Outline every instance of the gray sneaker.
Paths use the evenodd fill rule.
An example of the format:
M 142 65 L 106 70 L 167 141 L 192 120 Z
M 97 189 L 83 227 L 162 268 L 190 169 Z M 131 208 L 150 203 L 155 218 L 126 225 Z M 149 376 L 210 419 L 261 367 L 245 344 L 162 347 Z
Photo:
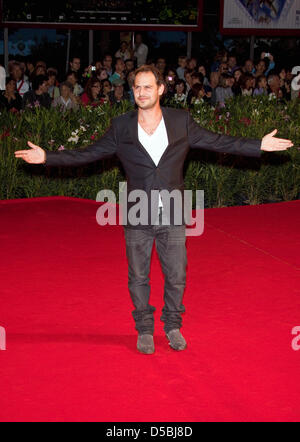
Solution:
M 170 342 L 169 343 L 170 346 L 175 350 L 179 351 L 184 350 L 187 346 L 187 344 L 179 329 L 173 329 L 167 333 L 166 334 L 166 335 Z
M 138 335 L 137 345 L 137 349 L 142 353 L 146 354 L 150 354 L 154 353 L 154 343 L 153 336 L 150 334 L 141 334 L 143 335 Z

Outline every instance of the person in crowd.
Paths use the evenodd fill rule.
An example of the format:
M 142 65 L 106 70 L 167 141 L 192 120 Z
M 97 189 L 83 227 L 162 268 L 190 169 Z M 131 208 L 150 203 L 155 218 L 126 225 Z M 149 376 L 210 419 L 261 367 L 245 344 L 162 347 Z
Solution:
M 197 65 L 197 58 L 193 57 L 188 59 L 187 60 L 187 68 L 193 71 L 196 71 Z
M 199 64 L 198 68 L 198 72 L 202 74 L 203 76 L 203 85 L 206 87 L 210 87 L 210 85 L 209 81 L 207 77 L 207 70 L 204 64 Z
M 219 83 L 220 75 L 218 71 L 212 71 L 210 75 L 210 85 L 213 91 L 216 87 L 218 87 Z
M 30 82 L 31 82 L 31 78 L 34 71 L 35 67 L 33 60 L 31 58 L 27 58 L 26 61 L 26 69 L 25 73 L 29 81 Z
M 193 71 L 188 69 L 186 69 L 184 75 L 185 80 L 186 84 L 187 93 L 188 93 L 192 86 L 192 75 Z
M 228 64 L 225 62 L 221 62 L 219 65 L 218 71 L 220 75 L 226 73 L 226 75 L 229 71 L 228 70 Z
M 274 56 L 270 53 L 262 52 L 261 55 L 261 59 L 266 61 L 266 71 L 265 69 L 264 74 L 267 78 L 269 74 L 270 73 L 275 69 L 275 65 Z
M 241 68 L 238 68 L 234 70 L 233 75 L 233 82 L 232 89 L 234 96 L 239 96 L 242 94 L 241 87 L 241 81 L 243 74 L 243 72 Z
M 254 68 L 254 64 L 252 60 L 251 59 L 247 59 L 244 64 L 244 65 L 242 69 L 245 74 L 254 74 L 255 70 Z
M 21 110 L 22 106 L 22 99 L 19 93 L 17 92 L 16 87 L 16 81 L 13 77 L 9 77 L 6 79 L 6 83 L 5 90 L 1 90 L 0 95 L 0 108 L 8 110 L 12 112 L 17 112 Z
M 95 77 L 99 79 L 97 80 L 100 80 L 100 82 L 103 80 L 108 78 L 107 72 L 105 68 L 102 67 L 95 71 Z
M 191 108 L 197 104 L 200 103 L 206 102 L 210 102 L 210 97 L 207 96 L 204 88 L 203 84 L 199 83 L 195 83 L 192 87 L 189 93 L 189 95 L 187 101 L 188 106 Z
M 14 62 L 12 65 L 11 70 L 11 76 L 16 82 L 16 88 L 21 97 L 23 97 L 25 93 L 29 92 L 30 86 L 28 80 L 25 79 L 25 71 L 22 65 L 18 62 Z
M 51 98 L 48 93 L 48 77 L 44 75 L 38 75 L 33 78 L 32 85 L 32 90 L 30 90 L 24 94 L 22 103 L 22 107 L 24 110 L 27 106 L 32 107 L 44 107 L 49 109 L 51 105 Z
M 56 107 L 62 111 L 71 110 L 77 110 L 79 106 L 76 98 L 73 94 L 73 88 L 72 84 L 67 81 L 61 83 L 59 88 L 60 92 L 60 96 L 59 96 L 54 99 L 52 103 L 52 107 Z
M 117 104 L 117 105 L 121 102 L 125 100 L 130 100 L 129 94 L 124 90 L 124 86 L 125 82 L 123 79 L 117 79 L 113 84 L 113 89 L 109 94 L 110 103 L 113 105 Z
M 128 93 L 130 101 L 134 104 L 134 98 L 133 87 L 135 75 L 134 71 L 129 71 L 126 77 L 126 92 Z
M 256 86 L 253 92 L 253 96 L 258 96 L 263 95 L 267 96 L 268 94 L 267 79 L 265 75 L 261 75 L 257 77 L 256 78 Z
M 226 100 L 232 98 L 233 96 L 233 92 L 231 87 L 232 81 L 232 77 L 228 74 L 225 73 L 220 75 L 219 80 L 219 84 L 215 89 L 215 93 L 212 97 L 212 104 L 215 104 L 220 107 L 226 106 L 225 105 Z
M 112 90 L 112 86 L 111 82 L 107 79 L 101 81 L 101 93 L 100 98 L 101 98 L 103 102 L 107 103 L 110 102 L 110 96 L 109 94 Z
M 80 71 L 81 65 L 81 61 L 80 57 L 74 55 L 69 63 L 69 71 L 79 73 Z
M 215 54 L 213 62 L 210 69 L 210 72 L 219 72 L 219 67 L 220 63 L 227 63 L 228 55 L 226 50 L 220 50 Z
M 48 80 L 48 84 L 49 88 L 48 89 L 48 93 L 50 96 L 52 101 L 56 98 L 60 96 L 60 91 L 58 86 L 57 77 L 57 70 L 53 68 L 48 68 L 47 72 Z
M 228 69 L 228 73 L 232 75 L 233 75 L 234 71 L 238 68 L 237 61 L 237 59 L 235 55 L 233 54 L 229 54 L 228 57 L 228 63 L 227 61 Z
M 102 63 L 104 68 L 106 69 L 109 78 L 113 73 L 113 70 L 112 65 L 113 59 L 111 54 L 107 53 L 104 57 L 103 59 L 103 63 Z
M 125 69 L 125 65 L 124 61 L 120 58 L 117 58 L 115 64 L 115 70 L 113 74 L 109 77 L 109 79 L 112 84 L 116 81 L 122 79 L 120 80 L 124 80 L 125 76 L 125 72 L 124 74 Z
M 81 96 L 81 101 L 84 106 L 99 106 L 103 104 L 104 100 L 101 96 L 101 83 L 97 78 L 93 77 L 91 77 L 88 81 L 86 85 L 84 93 Z
M 278 70 L 279 74 L 280 82 L 280 87 L 282 91 L 283 95 L 283 98 L 286 100 L 290 100 L 291 98 L 291 82 L 288 80 L 287 75 L 287 69 L 283 67 L 282 68 Z
M 283 94 L 281 89 L 280 86 L 280 80 L 279 75 L 275 74 L 270 74 L 267 79 L 267 81 L 269 88 L 269 96 L 274 98 L 281 99 L 283 98 Z
M 183 55 L 180 55 L 178 58 L 178 66 L 176 70 L 176 72 L 178 79 L 184 80 L 184 74 L 187 67 L 187 57 Z
M 122 41 L 118 50 L 115 54 L 115 58 L 121 58 L 124 62 L 128 59 L 131 59 L 131 52 L 129 49 L 128 44 L 126 41 Z
M 269 65 L 269 61 L 266 57 L 265 59 L 261 59 L 257 62 L 255 66 L 255 70 L 253 75 L 257 78 L 262 75 L 265 75 L 265 71 L 266 72 Z
M 83 92 L 84 91 L 82 86 L 79 83 L 78 75 L 77 73 L 72 71 L 73 72 L 68 72 L 66 76 L 66 81 L 70 82 L 72 84 L 73 88 L 73 94 L 77 97 L 81 96 L 81 95 Z
M 167 101 L 168 101 L 173 98 L 173 97 L 175 93 L 175 84 L 177 80 L 177 78 L 176 71 L 172 69 L 168 69 L 166 74 L 165 77 L 165 91 L 164 100 Z
M 187 90 L 186 83 L 184 80 L 180 79 L 178 79 L 175 84 L 175 88 L 174 101 L 183 105 L 185 105 L 187 100 L 187 96 L 186 91 Z
M 166 65 L 166 59 L 163 57 L 158 57 L 156 63 L 156 67 L 164 78 L 165 75 Z
M 35 68 L 32 74 L 32 78 L 39 75 L 46 75 L 47 73 L 46 66 L 45 68 L 44 64 L 37 64 L 35 67 Z
M 143 43 L 143 39 L 141 34 L 138 32 L 135 36 L 135 42 L 133 50 L 134 54 L 134 58 L 136 61 L 136 66 L 139 67 L 144 64 L 145 64 L 147 59 L 148 53 L 148 46 Z
M 125 75 L 126 75 L 130 72 L 135 70 L 134 60 L 130 58 L 125 61 Z
M 244 96 L 252 96 L 255 86 L 255 77 L 250 73 L 244 73 L 241 78 L 240 82 L 241 90 L 241 95 Z

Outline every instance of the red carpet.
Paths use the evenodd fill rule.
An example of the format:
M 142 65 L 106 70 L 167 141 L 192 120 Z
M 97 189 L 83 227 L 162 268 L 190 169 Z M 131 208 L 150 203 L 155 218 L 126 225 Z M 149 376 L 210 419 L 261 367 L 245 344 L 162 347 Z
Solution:
M 297 421 L 300 416 L 300 389 L 299 376 L 300 352 L 292 349 L 292 328 L 300 325 L 299 261 L 300 239 L 300 201 L 254 206 L 205 210 L 205 233 L 199 237 L 187 237 L 188 259 L 187 287 L 184 298 L 183 332 L 188 343 L 187 351 L 177 353 L 169 347 L 159 319 L 162 307 L 163 281 L 159 263 L 154 252 L 151 270 L 152 291 L 151 304 L 156 306 L 155 319 L 155 355 L 142 355 L 136 351 L 136 333 L 131 313 L 133 309 L 127 287 L 127 268 L 123 230 L 120 226 L 98 227 L 95 217 L 99 202 L 69 198 L 52 197 L 0 202 L 1 277 L 0 326 L 5 327 L 7 335 L 6 351 L 0 351 L 0 421 Z

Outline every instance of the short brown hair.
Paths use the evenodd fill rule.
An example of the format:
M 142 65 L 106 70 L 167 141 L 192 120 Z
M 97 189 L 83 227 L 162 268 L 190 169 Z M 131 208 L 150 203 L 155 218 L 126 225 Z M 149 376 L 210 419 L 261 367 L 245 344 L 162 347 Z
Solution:
M 134 71 L 135 76 L 134 78 L 134 82 L 136 76 L 141 73 L 145 73 L 149 72 L 153 73 L 154 76 L 156 80 L 156 83 L 159 87 L 161 85 L 165 85 L 165 82 L 163 76 L 157 68 L 151 65 L 146 65 L 146 64 L 141 66 Z

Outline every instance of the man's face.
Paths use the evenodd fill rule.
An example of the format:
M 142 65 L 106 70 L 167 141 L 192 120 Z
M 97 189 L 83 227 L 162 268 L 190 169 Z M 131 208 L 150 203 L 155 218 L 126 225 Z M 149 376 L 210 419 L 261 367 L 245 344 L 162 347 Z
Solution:
M 48 81 L 44 81 L 40 87 L 41 92 L 43 93 L 47 93 L 49 88 Z
M 70 62 L 71 69 L 77 72 L 80 68 L 80 59 L 78 58 L 74 58 L 72 62 Z
M 178 60 L 178 65 L 183 68 L 187 67 L 186 66 L 186 58 L 183 58 L 179 57 Z
M 155 77 L 152 72 L 142 72 L 136 75 L 133 87 L 133 90 L 135 101 L 139 108 L 144 109 L 150 109 L 154 107 L 158 103 L 160 98 L 163 93 L 164 89 L 164 85 L 157 85 Z
M 14 78 L 18 80 L 19 79 L 22 77 L 22 71 L 19 66 L 15 66 L 12 71 L 12 75 Z
M 166 63 L 165 59 L 161 58 L 160 57 L 157 61 L 157 68 L 162 71 L 164 71 L 165 67 L 166 67 Z
M 188 67 L 190 68 L 188 69 L 195 69 L 197 65 L 197 60 L 195 58 L 191 58 L 189 61 Z
M 228 65 L 230 68 L 234 68 L 232 67 L 236 66 L 236 57 L 230 56 L 228 60 Z
M 142 38 L 140 34 L 136 34 L 135 39 L 136 44 L 138 44 L 138 45 L 142 43 Z
M 252 72 L 253 68 L 253 62 L 251 60 L 247 60 L 245 64 L 245 70 L 250 73 Z
M 126 70 L 129 72 L 133 70 L 134 70 L 134 62 L 130 60 L 125 62 Z
M 111 68 L 112 62 L 112 57 L 110 56 L 106 56 L 103 62 L 105 67 L 107 68 Z
M 123 61 L 124 60 L 118 60 L 115 67 L 116 69 L 116 71 L 120 72 L 124 71 L 125 67 L 125 65 Z
M 229 72 L 228 71 L 228 67 L 227 63 L 221 63 L 219 67 L 219 70 L 220 74 L 225 73 Z

